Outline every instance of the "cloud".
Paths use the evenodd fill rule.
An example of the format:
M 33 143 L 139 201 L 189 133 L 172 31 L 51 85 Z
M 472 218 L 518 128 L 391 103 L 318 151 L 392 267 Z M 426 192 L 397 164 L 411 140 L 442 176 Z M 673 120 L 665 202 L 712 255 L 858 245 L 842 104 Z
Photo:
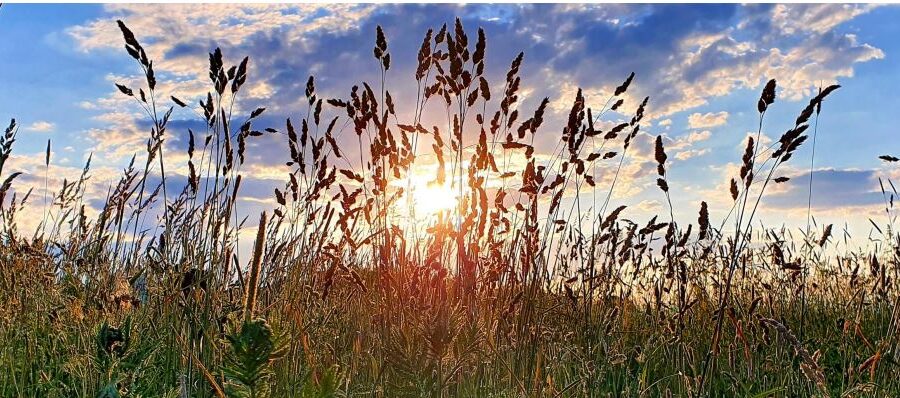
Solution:
M 61 165 L 62 162 L 52 161 L 48 168 L 44 163 L 44 152 L 34 153 L 18 154 L 14 152 L 4 166 L 5 173 L 8 169 L 10 173 L 21 172 L 22 174 L 14 180 L 11 187 L 14 194 L 21 200 L 25 197 L 26 193 L 31 192 L 22 210 L 16 219 L 20 230 L 32 232 L 42 220 L 46 209 L 57 211 L 57 207 L 51 206 L 60 188 L 64 186 L 64 182 L 72 183 L 79 180 L 85 168 L 79 166 L 71 166 Z M 107 189 L 121 176 L 121 169 L 114 167 L 98 167 L 94 165 L 88 172 L 88 183 L 84 184 L 84 194 L 89 203 L 93 201 L 102 200 L 108 193 Z M 95 216 L 100 208 L 89 205 L 85 209 L 89 218 Z
M 510 61 L 520 49 L 526 52 L 520 97 L 524 112 L 542 97 L 550 96 L 553 111 L 565 114 L 577 87 L 583 87 L 589 104 L 597 109 L 632 70 L 638 74 L 626 96 L 625 113 L 631 112 L 645 95 L 650 95 L 649 118 L 661 116 L 703 105 L 712 97 L 726 95 L 736 88 L 759 86 L 769 76 L 778 77 L 784 95 L 799 99 L 816 84 L 853 74 L 852 64 L 884 56 L 879 49 L 857 42 L 855 36 L 835 34 L 832 29 L 870 9 L 863 6 L 824 11 L 808 7 L 742 7 L 734 5 L 603 5 L 599 6 L 557 5 L 496 6 L 402 5 L 367 6 L 269 5 L 131 5 L 106 5 L 104 17 L 67 30 L 83 52 L 119 51 L 122 40 L 113 20 L 123 18 L 147 48 L 159 73 L 170 74 L 180 83 L 171 88 L 180 99 L 196 101 L 206 90 L 206 53 L 217 46 L 223 47 L 228 63 L 235 63 L 245 54 L 251 57 L 249 98 L 244 98 L 244 106 L 265 102 L 270 114 L 285 117 L 303 107 L 300 99 L 307 74 L 316 74 L 319 90 L 330 98 L 346 96 L 349 87 L 360 80 L 375 81 L 380 77 L 372 72 L 370 48 L 375 24 L 384 25 L 395 63 L 390 85 L 409 88 L 411 70 L 423 32 L 459 16 L 472 35 L 475 26 L 483 26 L 488 36 L 488 73 L 491 81 L 500 82 Z M 814 20 L 828 17 L 829 21 L 804 32 L 771 21 L 774 14 Z M 395 102 L 414 101 L 413 91 L 394 89 Z M 90 107 L 103 108 L 102 104 L 88 103 Z M 575 23 L 586 20 L 592 24 Z
M 371 45 L 371 32 L 375 22 L 385 26 L 397 61 L 412 58 L 424 31 L 460 15 L 467 27 L 484 26 L 489 36 L 489 66 L 504 68 L 519 49 L 527 53 L 522 86 L 550 81 L 534 95 L 563 99 L 572 88 L 552 84 L 561 81 L 606 95 L 632 71 L 638 73 L 632 91 L 637 103 L 644 95 L 651 95 L 651 117 L 666 115 L 706 104 L 710 98 L 726 95 L 736 88 L 757 88 L 769 78 L 777 78 L 785 96 L 796 100 L 812 92 L 814 86 L 852 75 L 854 64 L 884 57 L 882 50 L 860 42 L 854 35 L 834 32 L 842 24 L 873 9 L 867 6 L 818 6 L 796 5 L 761 6 L 714 5 L 622 5 L 582 6 L 548 5 L 506 6 L 476 5 L 463 7 L 402 5 L 325 7 L 314 5 L 227 6 L 117 5 L 106 7 L 109 16 L 68 30 L 83 51 L 118 48 L 122 43 L 112 18 L 123 18 L 147 45 L 161 66 L 174 73 L 203 79 L 205 68 L 205 52 L 219 44 L 227 53 L 247 51 L 269 79 L 275 99 L 294 94 L 303 81 L 303 73 L 332 71 L 333 76 L 352 76 L 367 64 L 360 62 Z M 540 60 L 544 68 L 527 67 L 529 60 Z
M 144 38 L 150 51 L 161 50 L 171 58 L 179 58 L 182 54 L 195 55 L 195 49 L 203 49 L 200 43 L 216 42 L 223 46 L 239 46 L 254 37 L 281 33 L 288 40 L 303 41 L 306 35 L 315 32 L 335 33 L 358 28 L 360 20 L 369 17 L 376 7 L 369 5 L 317 5 L 313 4 L 297 5 L 257 4 L 225 5 L 184 4 L 180 5 L 146 4 L 113 4 L 104 6 L 107 15 L 83 25 L 70 28 L 67 32 L 76 40 L 79 49 L 86 52 L 103 48 L 118 48 L 121 44 L 121 36 L 114 24 L 115 19 L 123 19 L 131 29 Z
M 36 121 L 24 128 L 28 131 L 39 132 L 51 132 L 55 130 L 55 124 L 50 122 L 44 121 Z
M 632 71 L 636 72 L 635 91 L 637 96 L 651 95 L 652 117 L 661 117 L 707 104 L 710 99 L 730 94 L 737 89 L 758 89 L 770 78 L 778 79 L 783 97 L 796 100 L 811 94 L 817 85 L 834 83 L 840 78 L 853 76 L 855 64 L 885 57 L 881 50 L 858 40 L 854 34 L 838 32 L 844 23 L 871 10 L 868 6 L 820 7 L 796 5 L 771 6 L 705 5 L 700 6 L 638 5 L 613 8 L 545 8 L 540 21 L 525 29 L 540 37 L 553 37 L 555 45 L 536 46 L 539 59 L 547 59 L 556 75 L 584 88 L 602 87 L 614 84 Z M 618 13 L 620 23 L 573 24 L 573 20 L 608 20 L 608 14 Z M 605 65 L 602 71 L 597 71 L 596 64 Z
M 838 207 L 863 207 L 883 204 L 884 200 L 878 182 L 878 172 L 874 170 L 863 170 L 826 168 L 813 171 L 812 207 L 818 209 L 826 209 Z M 806 208 L 808 203 L 810 173 L 807 171 L 791 177 L 789 181 L 785 182 L 779 193 L 767 194 L 764 198 L 765 204 L 771 207 L 781 209 L 791 209 Z
M 695 113 L 691 114 L 688 119 L 688 127 L 694 129 L 705 129 L 720 126 L 726 124 L 729 115 L 728 112 L 722 111 L 715 113 L 704 113 L 706 114 Z
M 684 41 L 683 50 L 690 53 L 681 64 L 674 65 L 667 73 L 670 77 L 667 81 L 682 91 L 687 104 L 705 104 L 709 98 L 726 95 L 738 88 L 760 89 L 765 80 L 775 78 L 779 85 L 779 97 L 797 101 L 812 94 L 818 85 L 836 83 L 840 77 L 853 77 L 855 64 L 883 58 L 884 52 L 868 44 L 858 42 L 857 36 L 832 30 L 821 32 L 799 32 L 792 30 L 785 30 L 769 21 L 772 11 L 756 13 L 740 24 L 743 28 L 730 29 L 728 33 L 715 37 L 710 37 L 708 41 Z M 751 23 L 747 22 L 755 18 L 767 18 Z M 746 10 L 752 15 L 755 8 L 751 7 Z
M 711 137 L 711 132 L 708 130 L 701 131 L 695 131 L 690 133 L 687 138 L 688 142 L 694 143 L 707 140 Z
M 791 5 L 777 4 L 772 11 L 772 24 L 777 27 L 783 32 L 789 34 L 806 32 L 819 33 L 825 33 L 846 21 L 868 12 L 880 5 L 850 4 L 799 4 Z
M 675 153 L 675 158 L 682 161 L 707 154 L 710 150 L 707 148 L 702 149 L 696 149 L 683 151 Z

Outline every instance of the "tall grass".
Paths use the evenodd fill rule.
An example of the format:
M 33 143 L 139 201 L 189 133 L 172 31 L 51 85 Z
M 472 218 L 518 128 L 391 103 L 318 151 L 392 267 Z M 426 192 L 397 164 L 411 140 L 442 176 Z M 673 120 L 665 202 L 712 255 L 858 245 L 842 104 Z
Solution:
M 776 81 L 768 81 L 758 103 L 758 133 L 747 141 L 740 172 L 722 195 L 733 203 L 724 220 L 711 220 L 708 202 L 701 203 L 696 225 L 678 225 L 670 197 L 679 191 L 667 178 L 670 166 L 662 137 L 655 137 L 656 182 L 668 211 L 645 221 L 627 219 L 628 206 L 615 206 L 615 188 L 641 127 L 649 98 L 626 104 L 633 73 L 601 104 L 589 104 L 579 89 L 552 154 L 535 154 L 535 134 L 554 134 L 544 123 L 548 98 L 533 110 L 520 108 L 522 53 L 513 59 L 503 84 L 490 84 L 485 73 L 487 39 L 480 28 L 472 44 L 460 21 L 426 33 L 417 59 L 415 105 L 395 103 L 386 78 L 391 72 L 390 46 L 379 26 L 372 54 L 381 81 L 354 85 L 346 98 L 322 98 L 310 76 L 305 92 L 307 110 L 286 120 L 283 128 L 257 127 L 264 107 L 243 116 L 233 114 L 251 70 L 248 57 L 231 67 L 219 48 L 209 54 L 209 93 L 195 105 L 158 90 L 153 61 L 127 26 L 119 21 L 126 48 L 145 80 L 140 88 L 116 84 L 152 121 L 144 153 L 134 156 L 95 217 L 89 217 L 84 201 L 90 162 L 78 181 L 64 183 L 32 237 L 15 224 L 29 196 L 10 188 L 18 174 L 3 174 L 18 130 L 14 120 L 0 140 L 0 332 L 0 396 L 70 397 L 457 396 L 897 396 L 897 268 L 900 239 L 891 222 L 875 226 L 879 235 L 873 252 L 831 251 L 831 225 L 795 240 L 788 230 L 753 227 L 767 188 L 788 179 L 778 173 L 806 140 L 809 123 L 838 85 L 821 89 L 777 142 L 763 144 L 767 110 L 776 105 Z M 290 156 L 285 184 L 273 192 L 275 208 L 259 217 L 251 261 L 244 265 L 238 252 L 242 221 L 238 207 L 249 142 L 265 135 L 281 137 Z M 435 214 L 415 214 L 410 176 L 432 163 L 437 165 L 433 182 L 459 193 L 459 204 Z M 163 154 L 174 110 L 195 112 L 205 128 L 189 132 L 187 175 L 179 176 Z M 423 125 L 429 112 L 445 115 L 445 126 Z M 628 107 L 635 111 L 619 125 L 610 121 Z

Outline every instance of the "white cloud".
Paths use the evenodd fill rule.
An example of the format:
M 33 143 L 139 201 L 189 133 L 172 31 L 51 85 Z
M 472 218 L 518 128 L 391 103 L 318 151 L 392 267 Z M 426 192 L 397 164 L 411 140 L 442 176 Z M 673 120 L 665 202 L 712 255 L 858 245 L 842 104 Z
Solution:
M 358 29 L 361 21 L 369 16 L 376 9 L 376 5 L 258 4 L 241 4 L 237 5 L 217 4 L 112 4 L 104 6 L 107 13 L 105 17 L 68 29 L 67 33 L 75 40 L 78 49 L 85 52 L 101 49 L 120 49 L 122 45 L 122 36 L 114 20 L 121 19 L 133 31 L 161 72 L 170 72 L 182 76 L 190 76 L 203 81 L 207 64 L 206 51 L 210 51 L 217 45 L 226 51 L 246 44 L 254 38 L 275 36 L 287 43 L 308 49 L 318 44 L 308 36 L 317 34 L 340 32 Z
M 760 89 L 767 80 L 773 78 L 778 81 L 778 97 L 790 100 L 801 100 L 814 94 L 817 86 L 837 83 L 839 78 L 854 76 L 854 64 L 885 58 L 883 51 L 868 44 L 859 43 L 857 36 L 829 31 L 825 33 L 812 33 L 799 36 L 769 32 L 774 38 L 759 37 L 741 41 L 729 36 L 722 37 L 716 43 L 700 49 L 682 63 L 673 65 L 665 72 L 666 76 L 663 80 L 677 93 L 682 93 L 678 102 L 664 105 L 662 113 L 666 114 L 706 104 L 711 98 L 728 95 L 735 89 L 743 88 Z M 685 81 L 685 75 L 695 76 Z
M 704 130 L 702 131 L 698 131 L 692 132 L 688 135 L 687 140 L 692 143 L 703 141 L 707 140 L 711 136 L 711 132 L 708 130 Z
M 800 32 L 806 32 L 825 33 L 844 22 L 870 11 L 880 5 L 848 4 L 796 4 L 790 5 L 780 4 L 774 6 L 772 13 L 772 21 L 774 25 L 780 28 L 782 32 L 790 34 Z
M 687 160 L 691 158 L 707 154 L 710 150 L 707 148 L 702 149 L 695 149 L 683 151 L 676 153 L 675 158 L 682 161 Z
M 579 79 L 572 83 L 585 88 L 614 86 L 621 77 L 632 71 L 636 72 L 634 95 L 649 95 L 651 99 L 650 119 L 662 117 L 708 104 L 712 98 L 728 95 L 737 89 L 760 89 L 768 79 L 775 78 L 779 84 L 779 97 L 791 100 L 800 100 L 813 94 L 817 86 L 836 83 L 840 78 L 853 77 L 856 64 L 883 58 L 884 52 L 869 44 L 860 42 L 857 36 L 841 31 L 844 23 L 872 10 L 873 6 L 855 5 L 809 5 L 792 4 L 772 6 L 737 6 L 729 12 L 725 6 L 719 9 L 722 13 L 710 12 L 703 28 L 677 29 L 681 21 L 688 24 L 710 9 L 699 6 L 676 7 L 648 6 L 627 8 L 621 14 L 638 19 L 665 19 L 669 24 L 648 23 L 627 25 L 600 39 L 588 36 L 584 30 L 558 28 L 556 42 L 577 43 L 576 49 L 566 52 L 561 51 L 550 57 L 550 64 L 560 64 L 573 71 L 569 73 Z M 558 9 L 544 15 L 546 28 L 560 25 L 577 15 L 561 13 Z M 598 62 L 608 62 L 608 74 L 599 74 L 593 66 Z M 642 43 L 632 42 L 631 34 L 656 38 Z M 590 44 L 598 41 L 608 41 L 609 51 Z M 628 60 L 638 58 L 639 62 L 610 62 L 609 57 Z M 641 50 L 629 53 L 631 47 Z
M 36 132 L 51 132 L 55 130 L 55 124 L 51 122 L 43 121 L 35 121 L 25 128 L 26 130 Z
M 209 91 L 207 52 L 218 46 L 226 53 L 226 62 L 233 64 L 241 60 L 233 55 L 236 49 L 251 56 L 250 75 L 242 102 L 238 102 L 233 110 L 237 114 L 242 113 L 241 104 L 263 100 L 270 102 L 279 89 L 285 88 L 283 83 L 276 84 L 271 69 L 259 63 L 260 57 L 297 56 L 319 46 L 319 35 L 358 30 L 363 20 L 371 15 L 377 7 L 373 5 L 235 5 L 116 4 L 104 6 L 105 14 L 95 20 L 66 30 L 81 51 L 94 53 L 100 50 L 118 51 L 118 56 L 124 59 L 128 57 L 121 49 L 122 35 L 115 21 L 120 18 L 135 34 L 153 60 L 158 82 L 156 89 L 159 100 L 173 95 L 193 105 Z M 105 96 L 79 102 L 80 108 L 100 112 L 92 118 L 103 125 L 88 129 L 85 135 L 96 145 L 91 149 L 100 154 L 99 158 L 119 160 L 141 150 L 148 132 L 137 127 L 137 121 L 147 119 L 133 99 L 120 94 L 111 83 L 123 84 L 137 91 L 146 85 L 135 66 L 133 75 L 108 75 L 109 91 Z M 257 49 L 252 43 L 256 40 L 271 40 L 288 47 Z M 271 112 L 283 104 L 271 103 L 266 105 Z
M 705 114 L 695 113 L 691 114 L 688 119 L 688 124 L 690 128 L 695 129 L 711 128 L 723 125 L 726 123 L 729 115 L 728 112 L 723 111 L 715 113 L 703 113 Z

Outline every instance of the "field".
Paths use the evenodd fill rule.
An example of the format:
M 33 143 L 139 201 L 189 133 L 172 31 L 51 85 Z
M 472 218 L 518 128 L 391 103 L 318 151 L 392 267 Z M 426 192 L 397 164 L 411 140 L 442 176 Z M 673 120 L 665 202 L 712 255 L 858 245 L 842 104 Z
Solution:
M 760 116 L 729 190 L 720 193 L 732 203 L 725 219 L 711 221 L 706 201 L 696 209 L 696 224 L 677 225 L 669 197 L 679 190 L 666 179 L 670 164 L 662 138 L 655 140 L 656 182 L 667 209 L 651 219 L 631 220 L 613 196 L 649 99 L 634 104 L 630 122 L 611 125 L 602 118 L 624 105 L 629 88 L 641 78 L 628 75 L 605 104 L 588 104 L 579 89 L 563 126 L 544 125 L 547 99 L 536 109 L 519 109 L 521 55 L 512 61 L 505 82 L 488 82 L 483 69 L 488 43 L 481 30 L 471 36 L 458 22 L 426 33 L 417 59 L 415 103 L 395 103 L 384 79 L 353 87 L 347 98 L 321 98 L 311 76 L 303 93 L 309 106 L 280 126 L 257 126 L 263 107 L 244 115 L 231 115 L 253 66 L 247 58 L 234 66 L 226 65 L 218 48 L 209 57 L 209 94 L 195 105 L 158 90 L 154 65 L 135 32 L 119 21 L 125 49 L 144 78 L 142 87 L 117 87 L 147 113 L 147 152 L 136 155 L 95 215 L 86 209 L 85 185 L 91 182 L 89 163 L 80 179 L 59 186 L 36 231 L 17 227 L 30 195 L 10 188 L 18 175 L 2 169 L 14 148 L 19 125 L 11 121 L 0 142 L 0 397 L 591 397 L 686 396 L 699 397 L 900 396 L 897 364 L 900 236 L 892 226 L 894 188 L 890 180 L 883 183 L 887 219 L 873 222 L 872 245 L 864 252 L 833 248 L 838 228 L 811 222 L 804 231 L 760 227 L 757 214 L 767 190 L 787 180 L 779 172 L 801 146 L 814 145 L 820 112 L 828 112 L 826 98 L 840 92 L 839 86 L 822 87 L 789 126 L 768 126 L 765 113 L 776 105 L 777 81 L 768 81 L 757 103 L 746 105 Z M 273 192 L 277 207 L 244 218 L 237 207 L 248 142 L 265 135 L 278 135 L 292 158 L 282 187 Z M 385 76 L 392 68 L 388 41 L 379 26 L 369 62 Z M 193 109 L 206 131 L 176 131 L 168 126 L 172 109 Z M 163 142 L 172 134 L 190 134 L 187 164 L 172 164 Z M 431 210 L 404 193 L 416 184 L 409 176 L 428 170 Z M 534 154 L 534 135 L 557 135 L 559 143 L 554 154 Z M 759 140 L 762 131 L 786 131 L 770 143 Z M 426 115 L 437 111 L 446 125 L 426 125 Z M 252 238 L 251 255 L 240 255 L 240 240 Z

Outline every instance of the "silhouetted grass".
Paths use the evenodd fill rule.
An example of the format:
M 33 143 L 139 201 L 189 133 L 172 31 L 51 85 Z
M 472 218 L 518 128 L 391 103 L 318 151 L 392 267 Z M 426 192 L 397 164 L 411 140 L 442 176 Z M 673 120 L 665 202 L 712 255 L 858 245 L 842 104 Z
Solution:
M 500 91 L 485 76 L 486 37 L 480 28 L 473 44 L 458 19 L 455 25 L 427 32 L 417 58 L 415 104 L 395 103 L 384 78 L 391 68 L 390 47 L 379 26 L 373 51 L 382 80 L 353 86 L 348 98 L 321 98 L 311 76 L 305 88 L 308 109 L 287 120 L 283 129 L 256 127 L 262 107 L 245 116 L 231 115 L 251 68 L 248 58 L 229 68 L 219 48 L 209 55 L 210 92 L 196 106 L 157 89 L 153 62 L 133 33 L 119 21 L 127 50 L 146 80 L 141 88 L 116 84 L 122 95 L 132 97 L 152 122 L 146 152 L 133 158 L 96 217 L 86 216 L 84 197 L 90 163 L 79 180 L 61 186 L 37 232 L 21 231 L 14 222 L 26 199 L 9 188 L 18 174 L 2 174 L 18 130 L 13 121 L 0 142 L 0 371 L 0 395 L 45 397 L 480 396 L 510 397 L 617 396 L 892 396 L 900 394 L 896 365 L 899 236 L 890 224 L 874 225 L 880 235 L 873 252 L 829 252 L 832 226 L 807 228 L 805 236 L 793 237 L 787 230 L 752 227 L 766 188 L 788 180 L 777 173 L 805 141 L 810 119 L 818 117 L 824 99 L 839 86 L 823 88 L 775 143 L 761 142 L 767 110 L 776 104 L 776 81 L 767 83 L 758 102 L 758 134 L 748 140 L 739 174 L 722 196 L 733 203 L 717 227 L 703 201 L 696 225 L 677 225 L 670 198 L 679 189 L 667 179 L 670 166 L 662 138 L 656 137 L 657 184 L 668 211 L 643 222 L 626 219 L 627 206 L 611 208 L 617 181 L 641 126 L 648 99 L 627 105 L 625 95 L 636 77 L 631 73 L 604 104 L 588 104 L 579 89 L 553 154 L 535 156 L 534 135 L 554 133 L 543 124 L 547 98 L 533 111 L 519 108 L 521 54 L 513 60 Z M 265 134 L 282 137 L 291 159 L 283 188 L 275 189 L 273 215 L 260 217 L 249 265 L 238 258 L 238 208 L 247 142 Z M 438 164 L 433 183 L 460 194 L 459 205 L 436 214 L 416 215 L 408 177 L 429 161 Z M 174 174 L 163 153 L 174 108 L 190 108 L 204 121 L 205 131 L 189 131 L 187 176 Z M 634 106 L 631 120 L 602 130 L 604 117 Z M 447 126 L 423 126 L 425 111 L 446 113 Z M 168 191 L 152 177 L 181 182 L 181 192 Z

